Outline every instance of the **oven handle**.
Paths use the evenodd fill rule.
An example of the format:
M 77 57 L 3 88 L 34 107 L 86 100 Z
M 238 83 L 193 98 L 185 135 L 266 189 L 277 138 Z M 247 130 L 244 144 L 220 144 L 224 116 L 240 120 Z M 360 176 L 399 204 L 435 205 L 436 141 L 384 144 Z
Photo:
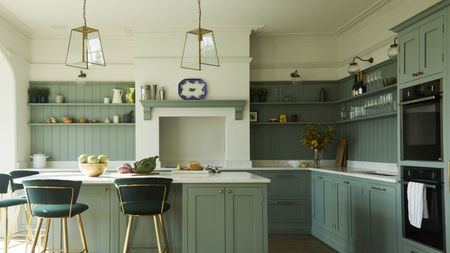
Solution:
M 398 105 L 404 106 L 402 105 L 406 105 L 422 102 L 433 100 L 435 100 L 437 98 L 439 98 L 439 96 L 429 96 L 427 97 L 421 98 L 408 101 L 398 103 L 400 104 Z
M 426 188 L 436 189 L 436 185 L 426 184 L 424 184 Z M 402 182 L 404 185 L 405 183 L 405 185 L 409 183 L 410 182 Z M 418 183 L 420 183 L 419 181 Z

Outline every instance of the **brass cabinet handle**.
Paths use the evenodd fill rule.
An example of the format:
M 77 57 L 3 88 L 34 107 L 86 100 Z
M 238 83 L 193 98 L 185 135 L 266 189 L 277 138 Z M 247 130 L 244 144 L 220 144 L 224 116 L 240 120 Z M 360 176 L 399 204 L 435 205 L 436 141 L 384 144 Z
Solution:
M 425 72 L 420 71 L 416 74 L 421 75 L 425 74 L 423 73 Z
M 382 188 L 375 187 L 371 187 L 372 189 L 382 191 L 386 191 L 386 189 Z
M 233 192 L 230 190 L 228 190 L 228 194 L 231 194 Z
M 318 179 L 323 179 L 323 177 L 322 176 L 318 176 Z
M 219 192 L 221 195 L 224 191 L 223 190 L 219 190 Z
M 417 73 L 413 73 L 412 75 L 413 77 L 417 77 L 419 75 L 418 72 Z
M 348 181 L 344 181 L 344 184 L 350 184 L 350 182 Z

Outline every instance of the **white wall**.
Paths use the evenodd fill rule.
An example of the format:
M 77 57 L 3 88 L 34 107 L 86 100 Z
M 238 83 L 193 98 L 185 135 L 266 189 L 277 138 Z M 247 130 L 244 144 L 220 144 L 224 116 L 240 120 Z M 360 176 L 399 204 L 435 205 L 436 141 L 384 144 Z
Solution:
M 2 115 L 3 121 L 0 125 L 0 138 L 2 141 L 0 148 L 0 159 L 2 162 L 2 166 L 0 170 L 6 171 L 15 169 L 18 163 L 29 160 L 30 140 L 29 128 L 27 124 L 28 119 L 27 94 L 29 65 L 27 59 L 29 54 L 28 39 L 2 19 L 0 19 L 0 81 L 2 88 L 0 95 L 0 115 Z
M 373 56 L 376 64 L 387 60 L 387 50 L 396 35 L 389 29 L 403 21 L 438 2 L 440 0 L 392 0 L 355 25 L 340 34 L 321 36 L 292 35 L 284 37 L 253 36 L 251 40 L 251 56 L 253 60 L 251 67 L 251 81 L 289 80 L 289 74 L 295 69 L 299 69 L 302 77 L 306 80 L 335 80 L 347 76 L 346 68 L 351 59 L 357 55 L 362 57 Z M 362 69 L 366 68 L 371 65 L 359 63 Z
M 250 79 L 249 66 L 250 62 L 249 51 L 250 29 L 245 30 L 229 31 L 214 30 L 221 62 L 221 67 L 207 67 L 201 71 L 181 69 L 180 64 L 185 32 L 141 32 L 136 34 L 136 57 L 135 61 L 137 96 L 140 96 L 140 85 L 150 83 L 156 83 L 165 87 L 167 94 L 167 99 L 179 99 L 177 90 L 178 84 L 183 78 L 200 78 L 206 81 L 208 92 L 207 99 L 242 99 L 247 100 L 249 95 L 249 83 Z M 249 165 L 250 157 L 248 106 L 244 109 L 244 120 L 234 120 L 234 110 L 230 108 L 222 109 L 190 109 L 186 108 L 166 109 L 154 109 L 152 120 L 143 120 L 143 109 L 139 104 L 136 108 L 136 155 L 138 159 L 159 154 L 160 141 L 165 141 L 159 139 L 159 117 L 170 116 L 184 116 L 225 117 L 226 140 L 225 161 L 224 165 L 239 164 Z

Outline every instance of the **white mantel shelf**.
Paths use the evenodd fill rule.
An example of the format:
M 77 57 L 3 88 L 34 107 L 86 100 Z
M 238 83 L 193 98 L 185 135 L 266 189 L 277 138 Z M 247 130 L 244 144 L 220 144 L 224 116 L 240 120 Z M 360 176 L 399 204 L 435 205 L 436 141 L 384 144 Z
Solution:
M 200 108 L 235 108 L 235 120 L 243 120 L 243 110 L 247 102 L 246 100 L 141 100 L 140 102 L 144 109 L 144 120 L 152 120 L 152 112 L 153 108 L 162 108 L 160 107 L 169 108 L 197 107 Z

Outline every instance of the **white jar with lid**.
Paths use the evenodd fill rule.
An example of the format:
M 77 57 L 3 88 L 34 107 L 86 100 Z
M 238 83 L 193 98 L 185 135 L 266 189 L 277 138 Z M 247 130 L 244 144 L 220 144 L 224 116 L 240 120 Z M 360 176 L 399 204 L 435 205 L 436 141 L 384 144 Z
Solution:
M 33 168 L 45 168 L 47 167 L 46 163 L 47 159 L 49 156 L 45 154 L 35 154 L 30 157 L 33 159 Z

